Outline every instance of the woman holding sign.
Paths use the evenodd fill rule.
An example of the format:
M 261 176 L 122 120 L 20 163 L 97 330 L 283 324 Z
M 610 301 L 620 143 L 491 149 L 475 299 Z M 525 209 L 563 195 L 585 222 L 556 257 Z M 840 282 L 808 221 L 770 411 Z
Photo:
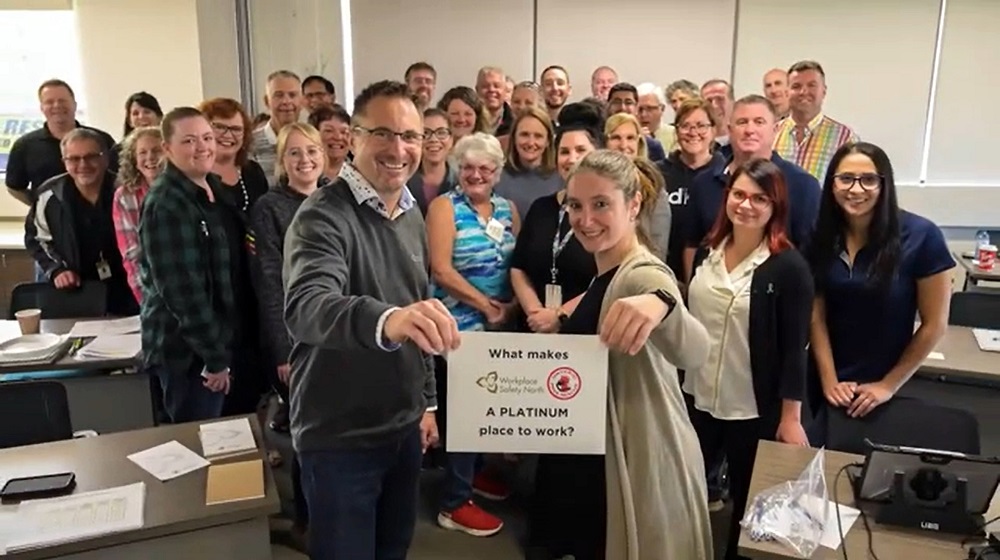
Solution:
M 570 513 L 577 521 L 575 558 L 627 560 L 696 559 L 713 558 L 703 461 L 696 433 L 689 421 L 678 380 L 677 368 L 690 370 L 700 367 L 707 358 L 710 340 L 705 329 L 684 307 L 676 281 L 670 270 L 649 251 L 650 238 L 641 218 L 656 205 L 655 170 L 650 163 L 603 149 L 588 154 L 569 175 L 566 203 L 569 220 L 577 239 L 595 258 L 598 274 L 570 317 L 563 324 L 559 332 L 570 334 L 597 334 L 609 348 L 607 453 L 603 458 L 603 477 L 588 485 L 577 484 L 577 492 L 598 492 L 590 510 Z
M 787 189 L 781 170 L 767 159 L 756 159 L 734 169 L 725 192 L 725 201 L 703 249 L 695 255 L 693 277 L 688 291 L 690 310 L 708 330 L 713 341 L 705 366 L 687 371 L 683 388 L 692 400 L 691 419 L 699 437 L 706 465 L 713 465 L 725 455 L 728 460 L 733 509 L 726 558 L 738 559 L 737 546 L 759 439 L 775 440 L 796 445 L 809 445 L 801 420 L 801 407 L 805 394 L 808 334 L 813 292 L 811 271 L 804 257 L 793 248 L 784 229 L 789 206 Z
M 516 207 L 512 202 L 495 194 L 493 190 L 503 166 L 504 156 L 498 140 L 493 136 L 477 132 L 461 139 L 453 149 L 459 172 L 459 187 L 431 201 L 427 215 L 429 253 L 435 297 L 442 301 L 456 321 L 460 331 L 479 331 L 500 328 L 508 322 L 516 306 L 509 280 L 510 262 L 520 224 Z M 476 473 L 478 454 L 448 452 L 445 487 L 438 522 L 443 528 L 461 531 L 474 536 L 489 536 L 501 530 L 503 524 L 501 520 L 478 507 L 472 500 L 473 491 L 495 499 L 504 499 L 508 492 L 502 485 Z M 440 403 L 446 403 L 446 386 L 442 381 L 447 379 L 443 360 L 437 360 Z M 447 411 L 442 412 L 442 433 Z

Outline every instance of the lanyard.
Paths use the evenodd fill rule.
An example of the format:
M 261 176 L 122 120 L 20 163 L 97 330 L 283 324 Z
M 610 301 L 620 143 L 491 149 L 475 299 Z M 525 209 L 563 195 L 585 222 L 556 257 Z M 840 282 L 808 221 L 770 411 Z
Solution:
M 552 248 L 551 279 L 551 284 L 556 284 L 558 270 L 556 264 L 556 259 L 568 243 L 573 234 L 572 227 L 560 238 L 560 232 L 566 213 L 565 206 L 561 206 L 559 212 L 559 216 L 556 230 L 553 241 Z

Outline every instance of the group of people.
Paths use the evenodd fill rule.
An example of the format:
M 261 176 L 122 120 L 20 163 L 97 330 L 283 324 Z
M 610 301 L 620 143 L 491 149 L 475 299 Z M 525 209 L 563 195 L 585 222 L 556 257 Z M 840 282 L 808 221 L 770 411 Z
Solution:
M 154 97 L 143 91 L 127 99 L 123 142 L 76 122 L 71 86 L 55 79 L 38 88 L 46 125 L 14 144 L 7 186 L 30 206 L 25 238 L 44 279 L 65 290 L 89 281 L 106 284 L 109 314 L 141 312 L 144 356 L 164 422 L 184 422 L 251 410 L 272 387 L 283 405 L 271 428 L 292 431 L 297 521 L 313 558 L 405 558 L 414 530 L 422 456 L 446 434 L 447 354 L 461 344 L 461 332 L 489 330 L 597 335 L 609 347 L 606 456 L 539 455 L 530 505 L 528 548 L 542 558 L 611 559 L 712 558 L 709 511 L 721 499 L 720 464 L 727 461 L 733 511 L 725 556 L 737 559 L 737 543 L 759 439 L 822 446 L 825 414 L 838 407 L 857 418 L 890 401 L 945 332 L 953 261 L 935 224 L 899 208 L 889 155 L 821 111 L 827 87 L 822 65 L 807 60 L 764 75 L 762 95 L 735 96 L 725 80 L 630 85 L 607 66 L 593 71 L 591 97 L 572 104 L 568 70 L 550 65 L 535 81 L 516 82 L 497 67 L 483 67 L 474 87 L 456 86 L 435 100 L 436 70 L 424 61 L 409 66 L 402 82 L 385 80 L 365 87 L 348 115 L 327 78 L 277 71 L 267 78 L 265 116 L 253 120 L 235 99 L 214 99 L 164 113 Z M 511 493 L 501 476 L 476 454 L 446 453 L 437 524 L 478 537 L 496 534 L 504 523 L 474 499 L 503 500 Z

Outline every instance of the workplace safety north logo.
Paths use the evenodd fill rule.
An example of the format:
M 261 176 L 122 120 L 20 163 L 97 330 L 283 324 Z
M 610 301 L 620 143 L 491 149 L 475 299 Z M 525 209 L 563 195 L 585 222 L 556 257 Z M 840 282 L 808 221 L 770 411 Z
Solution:
M 492 371 L 476 378 L 476 384 L 490 394 L 512 394 L 516 395 L 533 394 L 540 394 L 544 393 L 545 389 L 539 379 L 526 376 L 513 376 L 499 375 L 497 371 Z
M 476 384 L 485 389 L 490 393 L 495 394 L 498 390 L 498 373 L 494 371 L 478 378 Z
M 547 383 L 547 387 L 551 396 L 559 400 L 564 401 L 573 399 L 580 391 L 582 384 L 582 380 L 579 374 L 573 369 L 569 367 L 563 366 L 553 370 L 548 376 Z

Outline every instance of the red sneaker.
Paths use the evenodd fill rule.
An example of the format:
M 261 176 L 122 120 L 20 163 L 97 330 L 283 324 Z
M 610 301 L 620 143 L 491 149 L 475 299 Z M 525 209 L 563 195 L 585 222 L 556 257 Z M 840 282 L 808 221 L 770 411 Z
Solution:
M 471 501 L 450 512 L 440 512 L 438 516 L 438 523 L 442 528 L 464 532 L 472 536 L 483 537 L 491 536 L 499 532 L 503 526 L 502 520 L 480 508 Z
M 473 493 L 490 500 L 497 501 L 501 501 L 507 499 L 511 492 L 507 485 L 502 481 L 491 476 L 484 471 L 475 474 L 473 482 Z

